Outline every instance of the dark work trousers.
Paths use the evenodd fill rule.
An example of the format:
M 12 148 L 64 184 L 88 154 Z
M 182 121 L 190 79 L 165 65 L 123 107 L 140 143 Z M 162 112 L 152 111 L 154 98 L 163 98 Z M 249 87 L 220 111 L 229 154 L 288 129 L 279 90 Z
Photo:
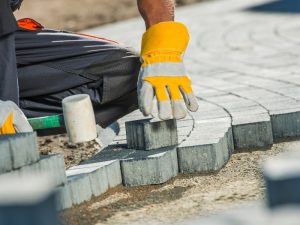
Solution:
M 44 29 L 33 31 L 21 29 L 15 32 L 16 54 L 18 69 L 19 90 L 20 98 L 20 107 L 28 118 L 59 114 L 62 113 L 62 101 L 65 97 L 76 94 L 88 94 L 91 98 L 94 108 L 97 123 L 104 127 L 108 125 L 137 108 L 137 97 L 136 86 L 140 65 L 139 57 L 134 53 L 128 49 L 112 41 L 99 38 L 54 30 Z
M 15 40 L 14 33 L 10 33 L 0 37 L 0 100 L 9 100 L 14 101 L 17 105 L 19 101 L 18 79 L 17 78 L 16 55 L 15 52 Z

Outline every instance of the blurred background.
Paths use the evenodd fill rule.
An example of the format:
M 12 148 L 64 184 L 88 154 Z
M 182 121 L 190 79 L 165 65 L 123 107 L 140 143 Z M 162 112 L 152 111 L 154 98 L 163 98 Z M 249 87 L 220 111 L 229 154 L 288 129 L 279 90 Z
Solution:
M 73 31 L 78 31 L 93 27 L 126 19 L 138 16 L 139 14 L 137 8 L 136 0 L 24 0 L 21 9 L 15 13 L 15 14 L 18 19 L 25 18 L 31 18 L 36 20 L 46 27 L 49 28 Z M 177 6 L 181 6 L 203 1 L 204 0 L 176 0 Z

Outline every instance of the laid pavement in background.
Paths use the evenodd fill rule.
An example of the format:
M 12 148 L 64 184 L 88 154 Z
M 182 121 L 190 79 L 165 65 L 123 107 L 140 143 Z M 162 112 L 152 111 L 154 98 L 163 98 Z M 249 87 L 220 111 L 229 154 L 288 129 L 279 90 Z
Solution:
M 245 150 L 269 147 L 273 142 L 286 138 L 298 137 L 300 133 L 300 79 L 299 52 L 300 16 L 296 14 L 266 12 L 256 9 L 260 5 L 276 4 L 265 0 L 246 0 L 239 2 L 232 0 L 216 0 L 179 9 L 177 14 L 178 20 L 184 22 L 190 28 L 191 40 L 185 59 L 187 70 L 193 81 L 194 91 L 198 98 L 199 106 L 198 112 L 191 113 L 183 120 L 177 121 L 178 139 L 178 147 L 171 147 L 145 151 L 127 148 L 125 123 L 133 120 L 144 119 L 140 112 L 136 111 L 126 116 L 118 121 L 120 131 L 113 143 L 81 165 L 70 168 L 67 172 L 68 183 L 60 187 L 59 192 L 64 198 L 61 204 L 62 208 L 69 207 L 70 198 L 75 205 L 91 199 L 92 195 L 98 195 L 117 185 L 135 186 L 164 183 L 179 173 L 205 173 L 218 171 L 225 166 L 236 149 Z M 134 47 L 138 50 L 144 27 L 142 19 L 131 19 L 131 20 L 94 29 L 84 32 L 90 34 L 120 40 L 127 45 Z M 159 138 L 168 138 L 164 134 L 165 126 L 156 125 L 156 131 L 162 135 L 149 135 L 159 142 Z M 135 138 L 135 132 L 127 137 Z M 135 130 L 127 127 L 127 131 Z M 173 144 L 171 136 L 169 142 Z M 150 143 L 154 140 L 146 140 Z
M 295 13 L 295 7 L 290 7 L 288 1 L 252 0 L 237 1 L 233 0 L 216 0 L 189 6 L 178 9 L 176 17 L 178 21 L 184 22 L 190 30 L 191 40 L 185 56 L 185 62 L 188 72 L 192 79 L 194 91 L 198 98 L 200 107 L 198 112 L 190 114 L 186 120 L 178 121 L 179 139 L 178 156 L 179 172 L 207 172 L 219 170 L 226 164 L 234 149 L 250 149 L 267 147 L 282 138 L 298 137 L 300 133 L 300 75 L 299 45 L 300 41 L 300 14 Z M 141 17 L 127 21 L 88 30 L 85 33 L 113 39 L 132 47 L 139 51 L 140 41 L 145 28 Z M 120 133 L 113 144 L 126 144 L 124 121 L 143 118 L 137 111 L 119 120 L 121 127 Z M 279 11 L 283 8 L 284 12 Z

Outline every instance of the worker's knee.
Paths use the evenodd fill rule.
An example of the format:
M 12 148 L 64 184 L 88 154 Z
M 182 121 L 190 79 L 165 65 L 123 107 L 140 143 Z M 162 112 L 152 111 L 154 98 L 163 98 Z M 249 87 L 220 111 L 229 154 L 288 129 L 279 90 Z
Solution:
M 137 81 L 140 68 L 141 64 L 138 55 L 128 50 L 125 52 L 121 52 L 121 55 L 118 60 L 113 63 L 115 64 L 108 67 L 112 70 L 105 74 L 103 78 L 102 104 L 106 104 L 122 97 L 122 96 L 126 96 L 136 90 L 137 86 Z

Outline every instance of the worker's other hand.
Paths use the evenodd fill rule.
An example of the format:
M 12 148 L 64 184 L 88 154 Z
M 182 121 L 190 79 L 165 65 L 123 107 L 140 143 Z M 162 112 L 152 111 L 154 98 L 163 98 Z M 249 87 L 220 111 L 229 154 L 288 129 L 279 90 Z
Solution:
M 153 102 L 154 96 L 156 96 L 160 119 L 164 120 L 173 118 L 178 119 L 184 118 L 186 116 L 187 112 L 186 108 L 193 112 L 198 110 L 198 106 L 197 99 L 193 93 L 191 85 L 191 81 L 187 75 L 182 59 L 183 54 L 189 42 L 189 34 L 187 29 L 183 24 L 176 22 L 163 22 L 152 26 L 145 32 L 143 36 L 141 53 L 142 67 L 139 74 L 138 89 L 139 106 L 142 113 L 146 116 L 152 113 Z
M 32 132 L 33 130 L 22 111 L 19 108 L 16 104 L 10 101 L 1 101 L 0 99 L 0 134 L 12 134 L 22 132 Z

